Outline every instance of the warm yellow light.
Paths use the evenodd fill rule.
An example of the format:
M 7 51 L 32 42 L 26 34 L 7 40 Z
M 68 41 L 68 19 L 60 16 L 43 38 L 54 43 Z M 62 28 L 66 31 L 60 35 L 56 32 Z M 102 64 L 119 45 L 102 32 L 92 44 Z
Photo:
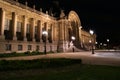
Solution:
M 75 40 L 75 37 L 73 36 L 70 38 L 73 40 Z
M 42 34 L 44 35 L 48 35 L 48 32 L 47 31 L 43 31 Z
M 109 42 L 109 39 L 107 39 L 107 42 Z
M 91 30 L 89 31 L 92 36 L 94 33 L 94 32 L 95 31 Z

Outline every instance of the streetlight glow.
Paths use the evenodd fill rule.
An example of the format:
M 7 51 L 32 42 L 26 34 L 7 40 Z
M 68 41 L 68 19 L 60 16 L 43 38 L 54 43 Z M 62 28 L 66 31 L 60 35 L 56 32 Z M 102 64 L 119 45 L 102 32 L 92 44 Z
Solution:
M 89 43 L 91 43 L 91 40 L 89 40 Z
M 109 39 L 107 39 L 107 42 L 109 42 Z
M 93 45 L 94 45 L 92 40 L 88 41 L 92 44 L 92 54 L 94 54 L 94 52 Z M 93 37 L 94 31 L 93 30 L 89 30 L 89 34 L 90 32 L 92 39 Z
M 95 31 L 91 30 L 89 31 L 92 36 L 94 33 L 94 32 Z
M 45 38 L 45 40 L 44 44 L 45 42 L 44 47 L 44 52 L 46 55 L 46 37 L 48 34 L 48 32 L 47 31 L 43 31 L 42 33 Z
M 109 51 L 109 39 L 107 39 L 107 47 Z
M 44 35 L 48 35 L 48 32 L 47 31 L 43 31 L 42 34 Z
M 75 37 L 73 36 L 70 38 L 73 40 L 75 40 Z
M 98 44 L 98 42 L 95 42 L 95 44 Z
M 73 53 L 74 51 L 74 45 L 73 40 L 74 42 L 75 38 L 74 36 L 71 36 L 72 41 L 73 45 Z

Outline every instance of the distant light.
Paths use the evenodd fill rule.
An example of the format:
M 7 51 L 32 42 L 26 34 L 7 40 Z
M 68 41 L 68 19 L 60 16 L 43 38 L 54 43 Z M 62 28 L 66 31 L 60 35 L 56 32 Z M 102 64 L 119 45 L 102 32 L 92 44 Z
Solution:
M 98 42 L 95 42 L 95 44 L 98 44 Z
M 93 30 L 92 30 L 89 31 L 92 36 L 94 32 Z
M 107 39 L 107 42 L 109 42 L 109 39 Z
M 42 34 L 44 35 L 48 35 L 48 32 L 47 31 L 43 31 Z
M 91 40 L 89 40 L 89 43 L 91 43 Z
M 107 46 L 107 44 L 103 44 L 103 46 Z
M 99 44 L 102 45 L 102 43 Z
M 73 36 L 70 38 L 73 40 L 75 40 L 75 37 Z
M 81 29 L 83 27 L 81 26 L 78 28 Z

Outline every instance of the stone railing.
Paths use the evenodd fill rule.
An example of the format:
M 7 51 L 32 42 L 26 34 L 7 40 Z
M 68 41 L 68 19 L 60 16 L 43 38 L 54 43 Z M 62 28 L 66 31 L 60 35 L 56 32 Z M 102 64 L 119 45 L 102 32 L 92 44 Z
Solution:
M 53 17 L 48 15 L 49 14 L 46 14 L 42 12 L 29 7 L 18 2 L 13 0 L 2 0 L 9 3 L 12 5 L 15 5 L 24 9 L 28 10 L 32 12 L 34 12 L 40 15 L 44 16 L 48 16 L 50 18 L 55 20 L 56 18 Z

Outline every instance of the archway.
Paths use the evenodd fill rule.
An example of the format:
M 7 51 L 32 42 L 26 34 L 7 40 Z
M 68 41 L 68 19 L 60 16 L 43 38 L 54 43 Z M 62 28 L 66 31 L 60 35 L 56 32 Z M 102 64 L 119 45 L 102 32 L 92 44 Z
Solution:
M 70 25 L 68 29 L 69 29 L 70 29 L 71 33 L 70 35 L 68 32 L 69 37 L 72 36 L 74 36 L 76 38 L 74 42 L 75 47 L 80 48 L 81 47 L 80 42 L 80 38 L 79 31 L 81 24 L 80 18 L 79 17 L 75 11 L 70 11 L 69 15 L 68 16 L 69 23 Z M 69 40 L 70 41 L 71 41 L 70 37 Z M 68 30 L 68 31 L 69 31 L 70 30 Z

